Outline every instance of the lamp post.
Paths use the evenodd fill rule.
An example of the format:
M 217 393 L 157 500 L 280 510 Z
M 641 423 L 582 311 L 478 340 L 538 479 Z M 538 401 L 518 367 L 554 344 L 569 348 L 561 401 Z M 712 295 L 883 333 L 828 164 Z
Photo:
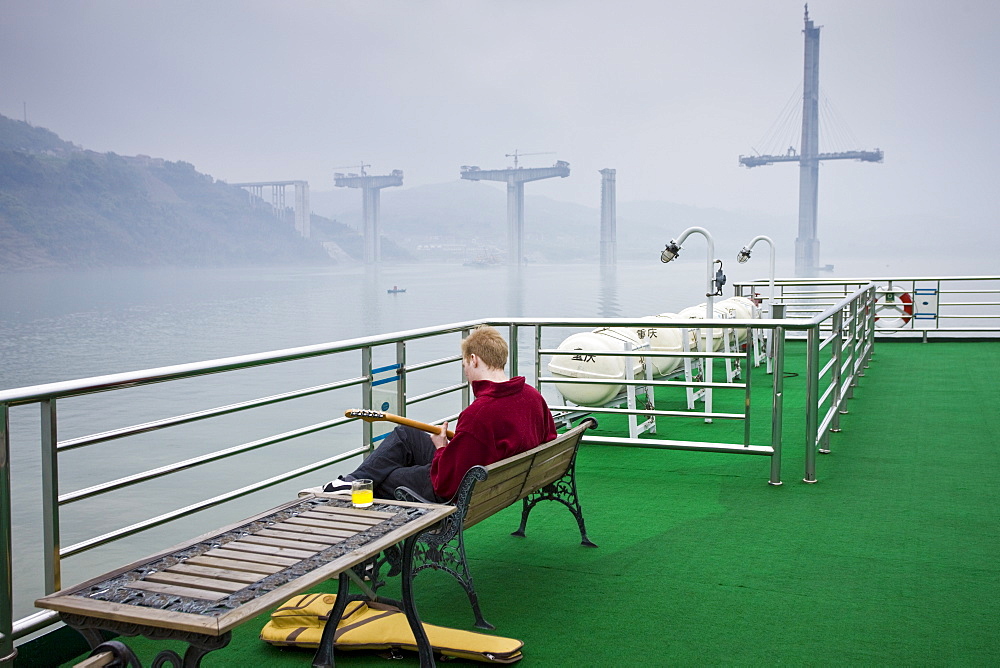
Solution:
M 768 317 L 773 319 L 775 263 L 775 256 L 774 243 L 768 236 L 758 235 L 752 239 L 750 243 L 744 246 L 738 254 L 737 258 L 738 262 L 742 264 L 747 262 L 750 258 L 753 247 L 759 241 L 764 241 L 770 246 L 769 288 L 768 303 Z M 767 355 L 767 373 L 772 373 L 772 345 L 771 338 L 774 330 L 769 328 L 768 332 Z
M 705 318 L 708 322 L 709 327 L 703 328 L 705 353 L 710 355 L 713 350 L 712 342 L 714 333 L 711 324 L 714 317 L 714 296 L 721 293 L 721 287 L 725 282 L 725 278 L 720 269 L 717 276 L 713 271 L 716 260 L 713 259 L 714 253 L 714 242 L 710 233 L 702 227 L 693 226 L 685 229 L 677 239 L 669 242 L 661 253 L 661 262 L 668 263 L 677 257 L 685 240 L 693 233 L 699 233 L 707 239 L 707 272 L 706 313 Z M 712 388 L 714 357 L 704 357 L 705 381 L 705 405 L 706 413 L 712 413 Z M 711 423 L 713 418 L 707 417 L 704 422 Z

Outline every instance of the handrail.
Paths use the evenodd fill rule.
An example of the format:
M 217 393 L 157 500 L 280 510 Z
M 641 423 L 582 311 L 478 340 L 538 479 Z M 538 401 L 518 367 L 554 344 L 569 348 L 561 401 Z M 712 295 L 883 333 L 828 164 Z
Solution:
M 64 398 L 106 391 L 225 372 L 305 359 L 403 341 L 457 332 L 479 325 L 485 321 L 469 321 L 434 327 L 427 327 L 388 334 L 267 352 L 257 353 L 198 362 L 31 386 L 0 391 L 0 403 L 13 406 L 55 398 Z

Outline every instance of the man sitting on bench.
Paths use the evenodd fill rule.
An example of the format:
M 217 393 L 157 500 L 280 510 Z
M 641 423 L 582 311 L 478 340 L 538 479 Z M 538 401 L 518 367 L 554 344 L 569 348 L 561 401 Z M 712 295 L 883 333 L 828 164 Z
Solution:
M 448 441 L 446 421 L 436 435 L 406 426 L 397 426 L 357 469 L 325 485 L 323 492 L 349 491 L 354 479 L 372 479 L 376 498 L 392 498 L 396 487 L 405 486 L 428 500 L 442 502 L 452 498 L 467 470 L 476 465 L 487 465 L 533 448 L 557 437 L 554 422 L 543 396 L 520 376 L 508 379 L 504 370 L 508 357 L 508 346 L 497 330 L 489 326 L 480 326 L 461 343 L 463 369 L 476 398 L 459 416 L 453 438 Z

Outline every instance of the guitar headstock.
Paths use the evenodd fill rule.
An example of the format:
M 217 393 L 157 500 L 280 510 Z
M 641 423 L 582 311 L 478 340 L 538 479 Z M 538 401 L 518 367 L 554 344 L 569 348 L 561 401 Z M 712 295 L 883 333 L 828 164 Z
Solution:
M 385 420 L 387 415 L 383 412 L 366 409 L 351 409 L 344 412 L 346 417 L 359 418 L 365 421 L 371 422 Z

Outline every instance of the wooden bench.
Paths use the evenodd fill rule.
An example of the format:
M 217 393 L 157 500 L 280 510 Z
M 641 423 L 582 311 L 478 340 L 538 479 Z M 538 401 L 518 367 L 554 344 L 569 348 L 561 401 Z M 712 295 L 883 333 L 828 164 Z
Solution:
M 63 622 L 81 632 L 95 652 L 109 651 L 120 665 L 139 665 L 129 648 L 117 642 L 105 643 L 104 632 L 161 639 L 178 639 L 189 643 L 182 663 L 185 668 L 198 665 L 206 653 L 227 646 L 233 628 L 283 601 L 332 577 L 339 577 L 339 588 L 330 619 L 340 619 L 349 599 L 349 573 L 401 542 L 402 602 L 381 598 L 354 577 L 369 597 L 403 608 L 419 647 L 421 666 L 433 666 L 433 656 L 412 600 L 412 555 L 416 536 L 455 511 L 446 505 L 377 500 L 369 509 L 352 508 L 349 499 L 308 495 L 230 526 L 202 536 L 36 601 L 36 606 L 58 611 Z M 331 666 L 335 624 L 328 625 L 312 665 Z M 180 666 L 183 660 L 172 650 L 163 650 L 152 664 Z
M 495 628 L 483 618 L 467 561 L 464 543 L 464 530 L 518 501 L 522 501 L 521 525 L 512 535 L 524 537 L 529 513 L 540 501 L 556 501 L 565 505 L 576 518 L 584 546 L 597 547 L 587 536 L 575 480 L 575 459 L 583 432 L 598 425 L 595 419 L 588 418 L 555 439 L 530 450 L 486 466 L 473 466 L 465 475 L 455 495 L 448 503 L 456 507 L 456 511 L 436 527 L 418 534 L 413 557 L 413 575 L 428 568 L 448 572 L 460 583 L 467 593 L 476 619 L 475 626 L 486 629 Z M 395 492 L 399 500 L 427 502 L 411 490 L 401 486 Z

